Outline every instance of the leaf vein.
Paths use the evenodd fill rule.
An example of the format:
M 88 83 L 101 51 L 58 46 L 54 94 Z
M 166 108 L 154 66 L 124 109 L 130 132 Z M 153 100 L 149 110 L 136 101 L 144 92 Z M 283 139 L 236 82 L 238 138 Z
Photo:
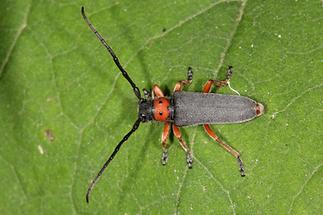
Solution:
M 24 186 L 23 185 L 21 178 L 20 178 L 14 165 L 13 165 L 5 159 L 4 158 L 0 153 L 0 159 L 2 159 L 10 168 L 14 174 L 20 186 L 23 193 L 23 196 L 26 201 L 27 199 L 27 191 L 26 191 Z
M 195 157 L 194 157 L 196 161 L 200 164 L 209 175 L 216 183 L 227 196 L 228 199 L 230 203 L 230 205 L 232 209 L 233 214 L 235 215 L 236 213 L 235 209 L 235 205 L 231 197 L 231 195 L 229 191 L 230 190 L 227 190 L 224 186 L 212 173 L 200 160 Z
M 304 190 L 306 186 L 313 177 L 319 170 L 322 167 L 323 163 L 321 163 L 315 167 L 314 168 L 312 172 L 311 172 L 309 176 L 301 186 L 299 190 L 296 194 L 292 199 L 288 212 L 288 214 L 292 214 L 291 213 L 293 209 L 294 204 L 297 198 L 301 195 Z
M 181 195 L 184 183 L 185 183 L 187 177 L 188 169 L 189 168 L 185 168 L 185 171 L 183 175 L 183 178 L 180 184 L 179 183 L 179 187 L 176 195 L 176 205 L 175 214 L 180 214 L 179 209 L 180 205 Z M 193 148 L 195 140 L 196 134 L 196 130 L 197 130 L 195 127 L 194 132 L 191 142 L 191 151 L 193 155 Z
M 303 91 L 302 93 L 295 97 L 290 100 L 290 101 L 282 110 L 272 113 L 272 118 L 274 118 L 278 115 L 277 114 L 285 112 L 286 110 L 298 100 L 304 96 L 306 94 L 314 90 L 323 86 L 323 82 L 319 84 L 318 84 Z
M 9 49 L 6 55 L 4 60 L 1 65 L 0 70 L 0 80 L 1 78 L 6 66 L 8 63 L 13 51 L 15 48 L 18 41 L 26 27 L 27 27 L 28 17 L 30 13 L 31 4 L 30 3 L 27 9 L 27 12 L 25 14 L 24 19 L 23 17 L 22 23 L 19 27 L 15 36 L 13 42 L 9 48 Z
M 221 0 L 209 5 L 201 10 L 200 10 L 194 14 L 185 18 L 185 19 L 178 21 L 178 23 L 171 27 L 169 29 L 162 33 L 157 35 L 155 35 L 147 39 L 143 44 L 137 51 L 132 58 L 134 58 L 139 53 L 143 50 L 150 44 L 156 40 L 160 39 L 164 37 L 175 30 L 179 28 L 190 21 L 197 17 L 201 15 L 218 5 L 222 3 L 237 2 L 239 2 L 239 0 Z
M 240 6 L 238 15 L 236 19 L 236 24 L 234 28 L 229 37 L 229 39 L 227 39 L 227 43 L 225 47 L 223 52 L 220 55 L 220 62 L 214 72 L 214 76 L 215 76 L 219 73 L 218 72 L 223 65 L 226 55 L 228 52 L 230 48 L 234 37 L 236 33 L 243 16 L 245 7 L 247 0 L 241 0 L 241 6 Z

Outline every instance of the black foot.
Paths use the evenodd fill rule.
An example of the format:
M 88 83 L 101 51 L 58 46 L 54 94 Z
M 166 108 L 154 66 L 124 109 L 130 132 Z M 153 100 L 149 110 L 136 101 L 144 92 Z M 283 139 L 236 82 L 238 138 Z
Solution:
M 238 159 L 239 167 L 239 169 L 241 177 L 245 177 L 245 172 L 243 163 L 241 159 L 239 158 L 241 157 L 236 158 Z
M 193 162 L 193 157 L 191 153 L 192 152 L 188 152 L 186 156 L 186 160 L 188 168 L 190 168 L 191 170 Z
M 188 67 L 187 78 L 188 81 L 192 81 L 193 77 L 193 72 L 191 67 Z
M 166 165 L 166 164 L 168 160 L 168 152 L 166 149 L 164 152 L 163 150 L 162 157 L 161 161 L 162 165 Z
M 233 67 L 232 66 L 228 66 L 226 77 L 226 80 L 230 80 L 232 76 L 233 72 Z

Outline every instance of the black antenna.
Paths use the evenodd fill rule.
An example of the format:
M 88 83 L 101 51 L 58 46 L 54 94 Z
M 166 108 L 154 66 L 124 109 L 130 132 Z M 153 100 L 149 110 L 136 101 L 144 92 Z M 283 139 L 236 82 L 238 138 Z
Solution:
M 129 76 L 125 69 L 124 69 L 120 63 L 118 58 L 112 49 L 107 43 L 104 39 L 94 27 L 90 21 L 85 14 L 85 11 L 83 5 L 81 8 L 81 13 L 83 17 L 87 24 L 97 37 L 106 49 L 108 50 L 112 57 L 115 63 L 121 72 L 122 74 L 128 81 L 131 85 L 135 94 L 140 101 L 141 99 L 141 94 L 139 89 L 138 88 Z
M 86 200 L 88 204 L 89 202 L 89 198 L 92 190 L 95 185 L 102 174 L 109 164 L 113 159 L 119 150 L 122 145 L 131 135 L 133 133 L 137 130 L 140 124 L 141 120 L 139 119 L 137 119 L 137 120 L 130 131 L 127 133 L 115 148 L 113 152 L 110 156 L 108 160 L 104 163 L 103 167 L 102 167 L 95 178 L 91 182 L 88 188 L 86 195 Z

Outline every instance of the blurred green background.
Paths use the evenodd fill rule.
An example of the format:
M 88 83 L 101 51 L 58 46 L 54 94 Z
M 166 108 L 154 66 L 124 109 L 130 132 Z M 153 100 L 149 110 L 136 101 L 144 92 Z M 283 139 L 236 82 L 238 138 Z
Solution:
M 0 9 L 0 196 L 0 214 L 254 214 L 322 214 L 323 196 L 322 145 L 323 45 L 322 4 L 319 0 L 301 1 L 251 1 L 213 1 L 209 0 L 191 1 L 112 1 L 15 1 L 3 0 Z M 168 165 L 160 165 L 161 152 L 160 141 L 162 124 L 154 123 L 143 124 L 122 148 L 93 191 L 90 205 L 85 204 L 85 194 L 88 184 L 113 150 L 116 144 L 131 127 L 137 116 L 137 100 L 127 82 L 122 77 L 106 51 L 86 25 L 80 14 L 82 4 L 93 23 L 113 48 L 139 88 L 151 88 L 152 84 L 159 84 L 164 91 L 169 93 L 178 79 L 185 79 L 188 65 L 194 68 L 194 80 L 188 91 L 200 91 L 206 79 L 224 78 L 227 65 L 233 65 L 235 70 L 231 83 L 242 95 L 250 97 L 266 105 L 266 115 L 245 124 L 212 126 L 226 142 L 241 152 L 246 168 L 246 178 L 240 178 L 236 161 L 205 134 L 201 126 L 183 128 L 184 137 L 192 149 L 195 157 L 194 167 L 191 171 L 186 168 L 185 156 L 176 139 L 171 136 Z M 220 93 L 234 93 L 227 89 L 221 89 Z

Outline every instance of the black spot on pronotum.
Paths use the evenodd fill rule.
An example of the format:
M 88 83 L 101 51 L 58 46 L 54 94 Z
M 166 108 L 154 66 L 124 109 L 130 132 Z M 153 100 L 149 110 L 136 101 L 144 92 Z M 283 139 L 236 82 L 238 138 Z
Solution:
M 159 112 L 159 115 L 163 115 L 163 112 Z

